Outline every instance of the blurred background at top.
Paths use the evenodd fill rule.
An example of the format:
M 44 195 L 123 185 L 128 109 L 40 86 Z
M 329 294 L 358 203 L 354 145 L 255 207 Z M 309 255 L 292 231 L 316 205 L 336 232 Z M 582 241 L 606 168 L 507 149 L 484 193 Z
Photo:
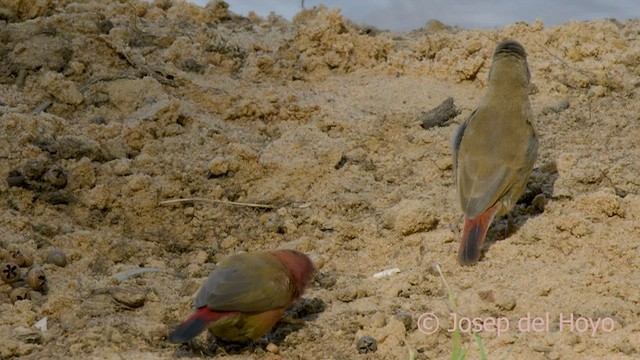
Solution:
M 640 0 L 576 0 L 572 1 L 552 0 L 507 0 L 487 1 L 464 0 L 304 0 L 305 9 L 322 4 L 329 8 L 338 7 L 342 9 L 342 15 L 358 23 L 370 25 L 382 30 L 407 31 L 423 27 L 427 21 L 434 19 L 446 24 L 470 29 L 499 27 L 519 21 L 531 23 L 538 19 L 542 20 L 546 26 L 561 24 L 571 20 L 591 20 L 614 18 L 622 22 L 640 16 Z M 271 11 L 289 20 L 302 8 L 302 0 L 225 0 L 233 13 L 246 16 L 250 10 L 262 17 L 267 17 Z M 188 0 L 202 6 L 209 0 Z

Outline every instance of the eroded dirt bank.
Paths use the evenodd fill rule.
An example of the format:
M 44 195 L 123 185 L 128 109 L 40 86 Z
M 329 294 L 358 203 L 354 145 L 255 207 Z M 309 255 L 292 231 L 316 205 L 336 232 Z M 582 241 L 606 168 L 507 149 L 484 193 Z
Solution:
M 483 31 L 456 29 L 434 22 L 410 33 L 382 32 L 346 21 L 337 10 L 317 9 L 300 12 L 293 20 L 235 16 L 220 2 L 201 8 L 178 1 L 85 2 L 34 0 L 0 7 L 0 172 L 7 181 L 0 182 L 0 256 L 7 258 L 18 249 L 43 268 L 49 290 L 12 305 L 10 284 L 0 287 L 0 358 L 166 358 L 215 354 L 202 336 L 195 347 L 177 347 L 164 341 L 168 331 L 190 313 L 194 293 L 219 259 L 235 252 L 292 247 L 309 253 L 319 264 L 319 275 L 303 301 L 290 315 L 304 318 L 303 326 L 282 325 L 273 332 L 280 354 L 245 348 L 226 358 L 287 359 L 407 359 L 412 348 L 420 359 L 447 359 L 452 348 L 448 296 L 433 264 L 439 264 L 458 301 L 459 316 L 509 319 L 511 327 L 506 333 L 480 332 L 489 358 L 534 359 L 634 359 L 640 350 L 640 151 L 640 20 L 577 22 L 546 28 L 539 22 Z M 489 232 L 490 247 L 477 267 L 460 268 L 456 256 L 461 219 L 452 178 L 450 139 L 455 128 L 471 111 L 483 91 L 494 46 L 504 38 L 516 38 L 527 48 L 534 86 L 530 92 L 540 139 L 540 154 L 524 197 L 514 210 L 516 232 L 505 237 L 506 220 L 497 221 Z M 417 117 L 451 96 L 462 114 L 444 125 L 423 130 Z M 560 327 L 559 319 L 572 315 L 577 319 L 611 319 L 615 329 L 580 332 Z M 162 200 L 191 197 L 273 205 L 274 210 L 206 203 L 159 205 Z M 549 330 L 525 332 L 515 326 L 524 316 L 543 317 L 549 313 Z M 418 327 L 419 315 L 429 312 L 441 318 L 441 330 L 427 336 Z M 152 267 L 179 272 L 148 273 L 119 282 L 112 275 L 140 267 Z M 378 340 L 376 353 L 358 354 L 355 341 L 364 334 Z M 463 345 L 478 359 L 474 337 L 464 334 Z M 373 273 L 399 267 L 398 274 L 376 279 Z M 47 331 L 32 326 L 46 316 Z

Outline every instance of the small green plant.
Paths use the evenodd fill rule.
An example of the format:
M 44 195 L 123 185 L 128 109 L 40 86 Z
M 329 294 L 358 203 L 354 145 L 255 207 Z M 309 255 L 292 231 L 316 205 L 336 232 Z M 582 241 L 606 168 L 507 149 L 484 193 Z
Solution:
M 452 338 L 453 343 L 452 347 L 451 360 L 463 360 L 467 357 L 468 349 L 464 349 L 461 344 L 461 335 L 459 330 L 457 326 L 454 326 L 454 330 Z M 457 312 L 457 304 L 455 296 L 444 276 L 438 263 L 434 265 L 445 286 L 447 292 L 449 304 L 453 312 Z M 479 349 L 480 354 L 480 358 L 483 360 L 487 359 L 486 353 L 483 346 L 481 337 L 476 333 L 474 336 Z

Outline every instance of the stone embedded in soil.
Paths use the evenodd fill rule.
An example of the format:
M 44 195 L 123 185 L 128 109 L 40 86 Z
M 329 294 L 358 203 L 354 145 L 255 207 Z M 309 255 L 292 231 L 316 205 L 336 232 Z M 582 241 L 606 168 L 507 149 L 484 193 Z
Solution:
M 9 172 L 9 174 L 6 179 L 7 181 L 8 186 L 11 187 L 17 186 L 26 187 L 27 185 L 25 181 L 26 180 L 23 174 L 18 170 L 14 169 Z
M 400 312 L 396 314 L 395 313 L 394 318 L 398 320 L 404 324 L 406 330 L 408 331 L 412 329 L 413 321 L 412 315 L 406 312 Z
M 270 344 L 267 344 L 266 349 L 268 352 L 275 354 L 278 354 L 279 352 L 279 347 L 276 345 L 272 343 L 268 343 Z
M 36 265 L 31 268 L 26 274 L 25 281 L 31 288 L 35 290 L 39 290 L 45 285 L 46 281 L 45 274 L 41 267 Z
M 218 158 L 213 159 L 209 165 L 209 174 L 213 177 L 218 177 L 224 175 L 226 175 L 229 171 L 229 160 L 227 159 L 218 157 Z
M 344 288 L 335 295 L 337 299 L 343 302 L 350 302 L 363 297 L 367 296 L 367 290 L 363 288 L 354 287 L 350 287 Z
M 29 291 L 29 298 L 35 305 L 39 305 L 42 304 L 42 301 L 44 297 L 42 293 L 39 291 Z
M 69 80 L 65 79 L 64 75 L 54 72 L 48 72 L 41 78 L 42 85 L 49 93 L 52 96 L 58 101 L 65 104 L 74 105 L 79 105 L 85 99 L 77 88 L 75 83 Z
M 551 113 L 559 113 L 569 108 L 570 104 L 569 100 L 565 98 L 553 104 L 543 108 L 541 111 L 544 115 Z
M 53 264 L 60 267 L 64 267 L 67 266 L 68 262 L 67 256 L 63 250 L 55 248 L 51 248 L 47 253 L 47 254 L 45 258 L 45 262 L 48 263 Z
M 112 295 L 115 301 L 128 307 L 133 308 L 137 308 L 143 306 L 146 300 L 146 294 L 138 290 L 121 288 L 113 289 Z
M 604 219 L 616 216 L 623 218 L 625 217 L 625 211 L 621 204 L 621 198 L 616 193 L 614 189 L 606 188 L 590 194 L 581 195 L 576 198 L 578 209 L 585 213 L 589 219 L 602 221 Z
M 370 336 L 361 336 L 363 337 L 359 338 L 356 344 L 356 348 L 357 348 L 359 353 L 363 354 L 376 352 L 377 348 L 377 340 L 374 338 Z
M 384 313 L 382 312 L 376 312 L 371 316 L 370 321 L 370 325 L 375 328 L 379 328 L 383 327 L 386 323 L 386 318 Z
M 405 199 L 389 210 L 383 219 L 385 226 L 390 227 L 395 229 L 405 236 L 419 232 L 434 230 L 439 221 L 434 212 L 432 207 L 422 201 Z
M 495 294 L 495 303 L 497 307 L 501 310 L 505 311 L 509 311 L 513 310 L 516 306 L 516 301 L 515 297 L 507 293 L 499 293 Z
M 117 108 L 125 114 L 129 114 L 135 111 L 144 105 L 146 99 L 153 98 L 157 101 L 166 100 L 168 96 L 160 83 L 151 77 L 146 77 L 142 79 L 121 79 L 110 82 L 106 85 L 106 90 L 109 97 L 109 101 Z
M 110 159 L 101 148 L 100 144 L 98 142 L 86 137 L 78 136 L 62 136 L 57 138 L 47 137 L 43 137 L 35 140 L 34 144 L 44 151 L 51 155 L 52 158 L 57 159 L 74 159 L 79 160 L 84 157 L 86 157 L 92 160 L 102 161 Z M 45 164 L 44 172 L 49 169 L 49 165 Z
M 72 53 L 71 46 L 69 42 L 61 37 L 44 34 L 38 34 L 22 41 L 16 44 L 8 58 L 14 68 L 21 69 L 34 70 L 42 68 L 60 72 L 66 65 L 71 57 Z
M 12 303 L 15 303 L 16 301 L 25 300 L 29 299 L 29 289 L 26 287 L 19 287 L 14 289 L 13 289 L 10 294 L 10 298 Z
M 20 280 L 20 271 L 19 266 L 15 263 L 10 261 L 0 264 L 0 276 L 3 282 L 10 284 L 14 283 Z
M 67 184 L 67 175 L 66 171 L 62 168 L 57 166 L 53 166 L 43 175 L 43 179 L 54 187 L 57 188 L 64 188 Z
M 9 252 L 8 260 L 14 263 L 20 267 L 30 267 L 33 263 L 33 254 L 29 250 L 23 249 L 15 248 Z
M 286 316 L 289 316 L 293 318 L 302 318 L 306 317 L 310 315 L 321 313 L 325 310 L 326 306 L 325 302 L 319 298 L 310 298 L 307 297 L 295 302 L 290 309 L 286 311 Z
M 13 336 L 20 341 L 25 343 L 29 343 L 38 344 L 42 343 L 42 336 L 40 331 L 35 330 L 21 326 L 20 326 L 13 329 Z
M 547 203 L 547 200 L 544 194 L 537 194 L 532 201 L 532 204 L 539 212 L 543 212 L 545 208 L 545 204 Z

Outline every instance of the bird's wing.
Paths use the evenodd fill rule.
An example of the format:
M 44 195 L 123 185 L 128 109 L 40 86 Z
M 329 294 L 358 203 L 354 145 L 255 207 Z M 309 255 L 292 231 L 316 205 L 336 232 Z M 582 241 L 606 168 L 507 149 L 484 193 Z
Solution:
M 290 277 L 288 269 L 278 260 L 273 255 L 265 254 L 238 254 L 226 261 L 221 262 L 208 278 L 197 297 L 196 302 L 197 307 L 205 305 L 214 310 L 221 311 L 259 312 L 284 307 L 291 301 L 295 285 Z
M 458 175 L 458 187 L 460 194 L 462 208 L 467 217 L 474 218 L 478 216 L 498 201 L 506 192 L 510 184 L 509 179 L 513 177 L 513 169 L 495 163 L 483 161 L 485 159 L 467 156 L 463 161 L 459 168 Z
M 452 149 L 453 161 L 454 174 L 457 174 L 458 159 L 458 155 L 461 142 L 467 126 L 470 120 L 474 115 L 477 109 L 470 114 L 458 128 L 455 133 L 453 139 Z
M 463 211 L 468 218 L 475 218 L 481 214 L 509 192 L 512 186 L 521 183 L 523 176 L 527 178 L 536 156 L 537 142 L 532 130 L 524 132 L 519 131 L 521 136 L 512 133 L 503 135 L 499 141 L 495 142 L 492 149 L 488 149 L 485 143 L 488 131 L 494 131 L 500 136 L 500 129 L 488 129 L 481 127 L 471 128 L 469 123 L 473 122 L 474 111 L 454 139 L 454 145 L 458 144 L 458 148 L 454 150 L 456 167 L 456 178 Z M 470 131 L 483 133 L 484 134 L 470 133 Z M 510 146 L 507 142 L 511 142 Z

